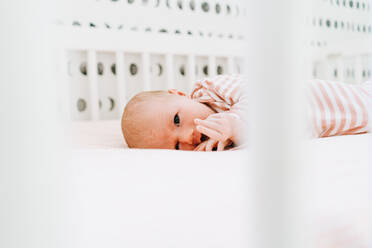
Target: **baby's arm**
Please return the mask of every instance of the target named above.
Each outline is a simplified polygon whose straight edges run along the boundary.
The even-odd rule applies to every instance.
[[[218,146],[217,150],[221,150],[221,146],[227,147],[233,142],[236,147],[244,143],[244,127],[246,122],[245,117],[248,97],[245,88],[246,84],[241,75],[221,75],[211,79],[207,79],[197,82],[191,96],[194,99],[206,104],[219,113],[211,115],[205,120],[195,120],[195,124],[197,124],[198,131],[208,136],[211,139],[203,143],[195,150],[205,150],[210,151],[214,146]]]
[[[359,85],[350,85],[336,82],[332,82],[320,80],[313,80],[308,83],[308,94],[310,111],[309,114],[312,132],[314,137],[326,137],[338,135],[355,134],[363,133],[368,131],[368,125],[370,125],[372,111],[371,108],[372,97],[368,91],[372,92],[370,88],[371,83],[367,83]]]

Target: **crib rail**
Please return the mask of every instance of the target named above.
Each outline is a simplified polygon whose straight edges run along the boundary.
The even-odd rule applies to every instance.
[[[65,75],[63,81],[69,84],[61,83],[68,88],[63,91],[71,97],[65,97],[65,113],[76,120],[87,120],[118,119],[121,115],[126,102],[135,94],[143,90],[163,90],[169,88],[178,88],[187,92],[191,89],[193,83],[196,79],[224,73],[241,73],[242,64],[241,51],[244,45],[242,41],[228,41],[216,39],[198,39],[186,37],[171,37],[160,34],[131,34],[103,31],[93,32],[89,30],[76,32],[68,29],[61,28],[61,34],[68,35],[73,39],[66,39],[61,53],[66,66],[62,68],[61,74]],[[102,43],[99,39],[103,35],[109,42]],[[163,44],[174,44],[169,46]]]
[[[309,78],[320,78],[329,80],[340,81],[352,84],[359,84],[372,79],[372,38],[367,38],[360,40],[361,39],[340,42],[330,47],[324,47],[320,49],[315,49],[311,50],[312,70],[309,74]]]
[[[63,1],[63,10],[56,19],[60,43],[60,57],[59,61],[61,96],[63,109],[69,119],[84,120],[119,119],[127,101],[135,94],[143,90],[163,90],[169,88],[178,88],[184,91],[189,91],[193,82],[199,78],[208,77],[224,73],[243,73],[244,64],[243,57],[246,47],[250,45],[250,30],[245,30],[248,5],[246,1],[230,0],[114,0],[87,0],[73,1]],[[306,78],[319,78],[357,84],[372,78],[372,0],[315,0],[312,4],[313,8],[309,12],[308,23],[309,35],[304,46],[308,53],[306,63],[307,73]]]
[[[371,49],[372,33],[372,1],[368,0],[316,0],[313,5],[311,16],[308,23],[311,28],[311,33],[309,55],[312,65],[308,75],[309,78],[320,78],[330,80],[342,81],[353,84],[357,84],[372,79],[372,53]]]

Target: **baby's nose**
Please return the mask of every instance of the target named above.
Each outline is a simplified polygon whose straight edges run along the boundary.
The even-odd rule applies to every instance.
[[[196,143],[194,136],[195,136],[195,132],[194,129],[190,129],[188,130],[183,133],[181,139],[180,137],[180,142],[191,145],[195,145]]]

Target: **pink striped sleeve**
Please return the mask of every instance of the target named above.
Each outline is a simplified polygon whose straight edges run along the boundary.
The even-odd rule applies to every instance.
[[[312,94],[316,102],[315,108],[320,112],[320,119],[321,125],[318,130],[319,133],[318,134],[319,137],[323,137],[323,133],[328,129],[327,121],[325,111],[325,107],[322,101],[321,100],[321,96],[316,91],[316,87],[317,87],[316,83],[312,83],[310,87],[311,91]],[[319,118],[318,116],[317,118]]]
[[[214,78],[202,80],[197,82],[191,94],[191,98],[195,99],[199,101],[207,104],[217,112],[224,112],[228,111],[232,113],[237,114],[240,118],[245,114],[247,102],[247,97],[245,93],[244,86],[246,85],[242,76],[240,75],[220,75]]]
[[[311,98],[315,99],[315,103],[310,101],[310,108],[312,108],[313,128],[318,137],[327,137],[336,135],[340,135],[366,133],[369,119],[367,106],[362,90],[357,86],[334,82],[318,81],[311,81],[310,86]],[[314,112],[320,112],[320,115],[315,115]],[[317,123],[321,123],[321,125],[316,125]]]

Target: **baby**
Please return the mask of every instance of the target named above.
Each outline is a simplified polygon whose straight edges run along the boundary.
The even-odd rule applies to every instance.
[[[243,143],[242,138],[242,134],[244,123],[241,107],[244,103],[245,94],[242,88],[244,84],[241,77],[237,75],[222,75],[211,80],[207,79],[196,82],[193,90],[190,96],[186,96],[186,94],[176,90],[144,92],[138,94],[129,101],[124,111],[122,122],[122,130],[126,141],[129,147],[136,148],[152,148],[209,151],[216,149],[220,151]]]
[[[220,151],[241,146],[244,142],[244,127],[247,123],[245,116],[248,100],[248,95],[246,89],[247,82],[241,75],[221,75],[211,79],[206,79],[196,82],[190,96],[177,90],[141,92],[132,98],[126,105],[122,119],[122,131],[129,148],[149,148],[206,151],[216,150]],[[372,102],[372,82],[366,83],[361,86],[353,86],[339,83],[317,80],[308,83],[308,93],[310,112],[309,114],[312,126],[311,131],[314,137],[324,137],[338,135],[364,133],[371,130]]]

